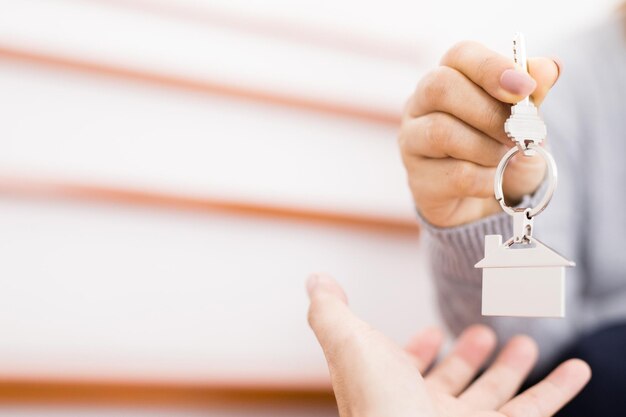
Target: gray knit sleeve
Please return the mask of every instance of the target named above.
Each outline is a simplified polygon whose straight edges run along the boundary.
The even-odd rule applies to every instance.
[[[503,240],[510,238],[513,232],[512,219],[508,214],[502,212],[471,223],[459,226],[446,228],[437,227],[427,222],[418,212],[418,217],[425,233],[426,246],[428,250],[430,263],[440,314],[450,330],[455,334],[459,333],[470,324],[490,321],[481,315],[482,270],[474,268],[474,265],[484,257],[484,239],[486,235],[498,234],[503,236]],[[526,196],[518,207],[529,207],[535,204],[537,197]],[[540,196],[544,189],[543,185],[534,196]]]
[[[441,228],[431,225],[422,218],[421,223],[425,232],[426,246],[428,250],[438,309],[441,317],[450,331],[456,336],[469,325],[477,323],[487,324],[495,330],[501,343],[520,333],[532,336],[539,344],[541,353],[539,366],[536,372],[542,372],[547,364],[553,361],[563,347],[570,342],[575,332],[576,315],[572,313],[579,309],[579,286],[575,271],[568,271],[569,279],[566,296],[568,313],[567,319],[544,318],[492,317],[481,316],[482,286],[482,270],[473,267],[484,255],[484,236],[497,233],[507,239],[512,236],[512,218],[503,212],[469,224],[450,228]],[[519,205],[526,207],[533,206],[537,197],[528,197]],[[540,196],[543,191],[542,186],[534,196]]]

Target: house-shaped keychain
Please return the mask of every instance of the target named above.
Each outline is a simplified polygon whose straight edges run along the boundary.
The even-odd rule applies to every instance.
[[[503,244],[501,235],[486,235],[485,240],[485,257],[474,266],[483,269],[482,298],[482,314],[488,316],[560,317],[564,317],[565,313],[565,272],[564,268],[574,266],[574,262],[569,261],[533,237],[532,243],[514,244]]]
[[[513,236],[503,244],[501,235],[485,235],[485,257],[474,266],[483,269],[482,298],[482,314],[489,316],[558,317],[565,317],[565,267],[574,266],[574,263],[566,259],[533,237],[533,219],[546,208],[554,192],[557,182],[557,168],[553,157],[541,144],[547,133],[545,125],[538,115],[536,107],[529,96],[511,107],[511,115],[505,122],[504,129],[507,135],[516,144],[502,158],[496,170],[494,181],[494,195],[504,211],[513,217]],[[507,206],[503,190],[503,181],[504,171],[508,163],[518,152],[528,157],[537,154],[545,160],[547,168],[546,192],[534,208],[516,208]],[[525,44],[523,34],[517,33],[513,42],[514,60],[524,72],[528,72]]]

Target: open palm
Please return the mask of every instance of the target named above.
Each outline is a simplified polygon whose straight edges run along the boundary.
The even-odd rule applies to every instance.
[[[338,405],[340,416],[423,417],[544,417],[551,416],[576,395],[590,378],[590,369],[584,362],[575,359],[564,362],[542,381],[519,395],[515,395],[537,359],[537,346],[528,336],[517,336],[509,341],[484,373],[475,378],[496,347],[495,333],[486,326],[476,325],[465,330],[451,351],[443,360],[432,366],[443,342],[443,333],[434,327],[418,334],[404,350],[354,315],[348,308],[345,295],[336,282],[326,275],[313,275],[306,284],[310,298],[309,321],[323,349],[327,360]]]

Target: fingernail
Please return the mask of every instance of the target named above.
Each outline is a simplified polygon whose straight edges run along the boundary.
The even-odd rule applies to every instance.
[[[319,275],[317,274],[312,274],[307,278],[306,285],[306,289],[309,296],[310,298],[311,296],[313,291],[317,285],[319,281]]]
[[[527,74],[523,72],[512,69],[508,69],[503,72],[500,79],[500,84],[502,88],[513,94],[526,96],[532,93],[537,85],[534,79]]]
[[[563,69],[563,64],[560,58],[556,57],[552,57],[553,62],[555,63],[557,67],[558,75],[559,77],[562,73]]]

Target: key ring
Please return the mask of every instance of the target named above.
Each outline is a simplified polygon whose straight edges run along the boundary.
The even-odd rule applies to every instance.
[[[547,166],[547,173],[549,180],[546,192],[538,204],[534,207],[529,209],[527,213],[528,218],[532,218],[543,211],[549,203],[555,191],[557,183],[557,166],[551,154],[541,146],[531,143],[523,150],[531,150],[535,151],[541,155],[545,161]],[[515,146],[506,153],[501,160],[496,170],[494,185],[494,192],[496,199],[500,204],[503,210],[509,215],[514,216],[516,212],[525,211],[525,209],[513,208],[506,205],[503,190],[503,176],[505,168],[509,162],[518,152],[523,151],[519,147]]]

